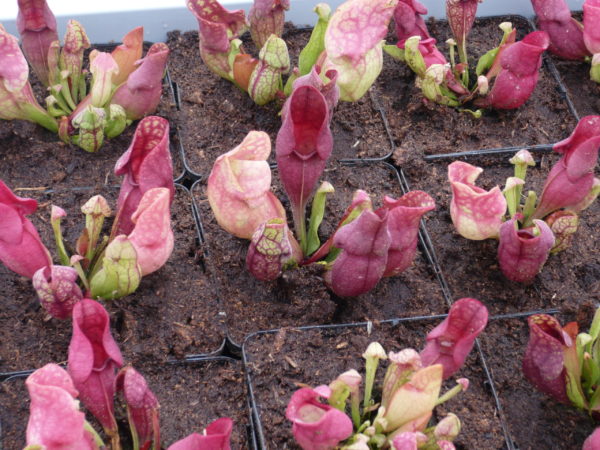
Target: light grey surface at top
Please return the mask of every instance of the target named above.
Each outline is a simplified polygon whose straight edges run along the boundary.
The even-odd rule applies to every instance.
[[[175,30],[189,31],[197,29],[196,19],[186,8],[184,0],[156,0],[152,9],[147,9],[144,5],[146,0],[128,0],[123,8],[128,10],[95,13],[84,12],[79,1],[76,14],[68,14],[70,2],[63,0],[48,0],[49,5],[60,3],[60,14],[57,13],[59,36],[63,37],[68,19],[76,19],[83,25],[91,41],[95,43],[120,42],[123,35],[136,26],[143,25],[145,30],[144,40],[153,42],[164,41],[168,31]],[[533,16],[533,11],[529,0],[485,0],[478,7],[478,16],[517,14],[529,17]],[[312,10],[321,0],[291,0],[291,7],[285,18],[299,25],[315,24],[316,16]],[[0,10],[0,20],[10,34],[17,35],[16,24],[16,8],[12,7]],[[420,0],[428,9],[428,15],[440,18],[445,16],[445,0]],[[253,1],[225,0],[221,3],[229,9],[249,9]],[[580,10],[584,0],[566,0],[571,10]],[[334,10],[344,0],[332,0],[327,2]],[[16,0],[0,0],[3,3],[16,2]],[[91,9],[94,2],[88,2]]]

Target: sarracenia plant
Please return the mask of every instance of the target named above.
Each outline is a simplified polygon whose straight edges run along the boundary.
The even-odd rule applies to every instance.
[[[56,364],[48,364],[32,373],[25,382],[30,396],[30,415],[26,432],[26,450],[54,449],[99,450],[107,448],[100,435],[86,419],[84,412],[80,411],[78,397],[85,408],[93,415],[111,441],[110,449],[117,450],[122,449],[115,410],[115,396],[121,397],[119,404],[124,404],[132,442],[126,447],[135,450],[161,450],[159,403],[143,376],[131,366],[125,366],[121,353],[110,331],[109,314],[101,304],[90,299],[83,299],[73,308],[73,331],[68,354],[68,366],[66,371]],[[203,434],[194,433],[168,447],[168,450],[196,450],[200,448],[219,450],[228,450],[233,423],[230,418],[221,418],[209,425]]]
[[[482,0],[446,0],[447,18],[455,39],[448,39],[450,61],[436,48],[436,41],[429,34],[421,15],[426,14],[428,10],[416,0],[400,0],[394,14],[398,41],[396,45],[386,45],[385,49],[392,57],[405,62],[417,75],[416,83],[428,101],[459,108],[479,117],[485,108],[504,109],[512,109],[520,107],[531,95],[537,83],[542,54],[548,48],[550,41],[547,33],[543,31],[531,32],[520,41],[515,42],[516,31],[508,21],[499,25],[504,34],[498,46],[481,56],[475,68],[470,67],[467,52],[467,38],[475,18],[477,5]],[[470,107],[481,108],[474,111]]]
[[[536,388],[562,403],[569,404],[586,411],[598,421],[600,417],[600,308],[594,316],[589,332],[578,332],[577,322],[571,322],[563,327],[555,317],[545,314],[532,315],[528,319],[530,334],[528,345],[522,363],[524,375]]]
[[[590,77],[593,81],[600,83],[600,31],[598,25],[600,21],[600,0],[583,0],[583,24],[572,17],[570,9],[564,0],[530,0],[537,16],[538,28],[548,33],[550,41],[549,51],[562,58],[570,60],[583,60],[591,62]]]
[[[355,101],[361,98],[373,83],[382,69],[382,52],[383,40],[398,0],[347,0],[331,16],[331,8],[325,3],[318,4],[314,9],[318,19],[307,45],[300,53],[298,67],[293,69],[284,87],[282,77],[290,71],[290,62],[287,46],[282,37],[284,13],[290,6],[289,0],[255,0],[247,22],[243,10],[228,11],[216,0],[187,0],[187,6],[197,19],[199,28],[200,54],[205,64],[216,74],[234,83],[248,94],[257,104],[262,105],[278,98],[290,95],[293,83],[297,78],[309,74],[314,66],[324,74],[333,69],[338,75],[335,82],[340,87],[340,100]],[[258,59],[246,52],[239,37],[249,27],[258,53]]]
[[[137,27],[124,36],[122,44],[117,46],[111,53],[92,51],[89,57],[89,68],[84,68],[84,53],[91,45],[82,25],[74,20],[69,20],[62,49],[56,31],[56,21],[45,0],[18,0],[19,9],[17,25],[22,41],[22,52],[15,37],[8,34],[0,25],[0,118],[5,120],[20,119],[35,122],[55,133],[65,142],[74,144],[89,152],[95,152],[102,146],[104,139],[118,136],[131,122],[155,111],[162,92],[162,81],[169,51],[164,43],[154,44],[142,59],[143,27]],[[49,94],[45,99],[45,109],[35,99],[29,80],[28,59],[39,81],[46,86]]]
[[[451,413],[436,424],[430,424],[434,408],[468,388],[469,381],[464,378],[458,379],[456,386],[440,396],[442,381],[448,378],[462,366],[477,336],[484,328],[487,322],[487,309],[476,299],[461,299],[451,308],[449,316],[429,334],[427,347],[420,354],[411,348],[387,354],[378,342],[371,343],[362,356],[365,360],[364,390],[361,394],[362,376],[354,369],[344,372],[328,385],[322,385],[315,388],[304,387],[295,392],[290,398],[285,416],[293,423],[292,430],[296,442],[305,450],[357,449],[361,450],[387,448],[399,450],[412,449],[455,449],[452,440],[459,434],[461,423],[457,416]],[[381,389],[374,389],[377,370],[380,360],[390,360]],[[374,392],[381,392],[381,398],[374,397]]]
[[[384,197],[382,206],[374,211],[367,192],[358,190],[331,237],[322,246],[317,232],[324,216],[326,196],[335,190],[326,180],[316,191],[312,204],[310,219],[307,227],[305,211],[322,175],[333,145],[330,128],[331,111],[339,96],[339,89],[335,82],[338,73],[333,69],[322,75],[314,67],[311,73],[294,81],[294,90],[282,110],[282,126],[277,136],[276,156],[281,180],[291,205],[296,233],[299,243],[289,230],[283,206],[270,190],[271,174],[267,161],[271,148],[267,133],[252,130],[240,145],[217,159],[208,179],[207,196],[214,214],[220,226],[235,236],[252,240],[245,262],[248,269],[258,279],[266,281],[277,279],[283,271],[296,266],[319,263],[326,269],[325,282],[338,296],[356,296],[371,290],[382,277],[397,275],[410,266],[415,255],[420,217],[435,207],[432,197],[421,191],[413,191],[398,199]]]
[[[570,137],[554,145],[553,150],[563,155],[549,172],[539,201],[534,191],[528,191],[523,205],[521,202],[527,167],[536,165],[529,151],[521,150],[510,161],[514,166],[514,177],[508,177],[503,193],[497,186],[487,192],[474,184],[483,169],[458,161],[448,165],[448,175],[453,194],[450,210],[453,223],[458,233],[467,239],[480,240],[491,238],[499,239],[498,256],[500,268],[506,277],[516,282],[527,282],[533,279],[541,269],[550,253],[556,253],[568,247],[578,227],[579,213],[593,203],[600,192],[600,180],[594,176],[600,145],[600,116],[587,116],[581,119]]]
[[[60,221],[67,213],[58,206],[52,205],[50,222],[54,232],[59,265],[54,265],[49,253],[32,224],[25,216],[34,212],[38,206],[35,200],[16,197],[0,180],[0,260],[10,269],[21,275],[31,278],[42,305],[53,317],[62,319],[70,317],[74,306],[85,297],[115,299],[136,291],[142,277],[159,269],[171,255],[174,243],[170,220],[170,207],[174,192],[171,157],[169,149],[169,129],[167,121],[150,115],[140,122],[131,146],[119,160],[115,170],[118,175],[125,175],[118,201],[116,218],[110,235],[101,237],[104,221],[111,216],[111,209],[103,196],[95,195],[80,208],[85,216],[85,226],[73,249],[69,251],[63,240]]]

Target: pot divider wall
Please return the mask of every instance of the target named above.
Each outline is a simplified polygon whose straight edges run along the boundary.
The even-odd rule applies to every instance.
[[[548,58],[551,68],[556,72],[556,76],[560,79],[567,95],[567,98],[571,103],[578,116],[595,115],[600,114],[600,85],[591,80],[589,75],[590,67],[590,61],[574,61],[564,60],[553,54],[548,53]],[[583,12],[580,10],[572,13],[573,17],[582,23]],[[581,1],[577,9],[581,9],[582,3]],[[534,17],[534,24],[538,20]]]
[[[165,448],[174,442],[185,437],[193,432],[200,433],[211,422],[221,417],[229,417],[233,419],[234,425],[231,441],[233,450],[255,449],[250,425],[248,405],[241,361],[223,357],[211,357],[161,363],[146,362],[146,364],[133,366],[145,377],[150,388],[158,399],[160,407],[161,439]],[[24,381],[31,371],[0,381],[0,446],[5,450],[21,450],[25,443],[25,433],[29,412],[29,397]],[[124,408],[116,407],[124,448],[131,448],[127,421]],[[99,432],[102,428],[93,420],[93,427]],[[88,413],[88,420],[92,419]]]
[[[239,345],[248,333],[276,327],[334,323],[344,323],[369,319],[378,320],[446,312],[448,301],[437,280],[435,271],[430,264],[429,246],[421,246],[411,267],[398,276],[382,279],[372,291],[355,298],[342,299],[335,296],[325,287],[319,267],[304,267],[298,270],[287,271],[276,281],[262,282],[255,279],[245,268],[245,257],[249,242],[234,237],[221,229],[215,220],[206,197],[204,180],[193,185],[192,191],[197,203],[207,248],[206,266],[218,284],[221,307],[225,314],[229,339],[239,354]],[[375,207],[380,205],[384,194],[399,198],[403,193],[396,170],[387,163],[338,163],[331,161],[322,178],[328,180],[336,188],[336,192],[328,197],[325,221],[321,228],[322,239],[329,238],[356,189],[361,188],[371,194]],[[281,199],[286,199],[275,171],[273,178],[275,195]]]

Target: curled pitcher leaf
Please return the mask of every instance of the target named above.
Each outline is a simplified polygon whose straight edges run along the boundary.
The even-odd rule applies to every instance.
[[[571,16],[571,12],[565,0],[531,0],[532,5],[537,17],[538,30],[539,29],[548,33],[550,40],[549,51],[564,59],[580,60],[589,54],[586,48],[583,38],[583,28],[581,24]]]
[[[43,84],[48,85],[48,53],[51,43],[58,40],[56,20],[54,15],[47,4],[46,0],[18,0],[17,28],[21,37],[21,45],[23,52],[39,79]]]
[[[424,428],[430,417],[439,397],[443,376],[443,368],[441,364],[436,364],[421,368],[411,374],[409,380],[399,386],[391,395],[388,401],[384,416],[387,422],[385,428],[386,432],[399,431],[416,431]]]
[[[472,348],[475,340],[485,327],[488,319],[488,310],[481,302],[472,298],[463,298],[454,303],[451,307],[447,318],[427,334],[427,345],[421,352],[421,358],[423,365],[442,364],[444,370],[443,375],[444,379],[448,378],[461,368]]]
[[[585,0],[583,4],[583,40],[588,51],[593,55],[600,54],[600,31],[597,24],[600,23],[600,1],[596,0]]]
[[[147,449],[160,447],[159,410],[159,404],[157,398],[149,388],[147,383],[143,376],[132,367],[128,366],[119,371],[116,380],[116,388],[118,392],[122,392],[127,409],[127,414],[134,448],[138,448]]]
[[[253,5],[250,9],[248,19],[250,26],[250,30],[252,38],[257,48],[262,48],[265,43],[271,34],[281,37],[283,32],[283,28],[285,19],[285,11],[290,9],[290,0],[255,0]]]
[[[212,210],[219,225],[233,235],[249,240],[259,225],[270,219],[277,218],[285,219],[285,212],[280,202],[270,190],[271,180],[271,173],[267,159],[271,150],[270,138],[266,133],[258,131],[251,131],[245,138],[239,146],[217,158],[210,173],[207,184],[207,195]]]
[[[25,216],[36,211],[37,203],[34,199],[17,197],[0,179],[0,261],[9,269],[25,277],[32,278],[37,271],[52,264],[50,255],[34,226]]]
[[[465,46],[466,39],[470,31],[475,19],[478,3],[483,0],[446,0],[446,15],[457,45],[460,48]]]
[[[111,100],[111,104],[116,104],[122,106],[126,113],[129,120],[136,120],[141,118],[156,111],[162,92],[162,81],[166,66],[169,53],[167,45],[163,43],[155,43],[150,48],[144,58],[140,60],[137,69],[130,73],[126,82],[120,85],[116,90]]]
[[[91,104],[95,107],[103,107],[108,101],[111,98],[113,86],[112,81],[113,75],[118,74],[119,68],[115,60],[109,53],[103,52],[97,52],[96,56],[90,64],[90,72],[92,73],[91,96]]]
[[[324,38],[331,14],[331,7],[326,3],[318,3],[312,10],[317,14],[318,18],[317,22],[313,28],[309,41],[299,54],[298,63],[299,75],[307,75],[315,65],[321,54],[325,48]]]
[[[555,144],[553,149],[564,156],[553,166],[546,180],[540,200],[534,214],[534,218],[542,218],[554,211],[561,208],[574,209],[587,197],[594,188],[594,168],[597,162],[600,145],[600,116],[586,116],[581,119],[572,134],[566,139]]]
[[[100,195],[96,195],[91,198],[82,206],[81,211],[86,217],[86,222],[83,241],[86,242],[84,246],[77,245],[80,256],[85,256],[90,262],[95,254],[97,244],[105,218],[110,217],[111,213],[111,210],[106,199]]]
[[[537,83],[542,62],[542,54],[548,47],[550,41],[547,33],[543,31],[535,31],[527,35],[520,41],[514,43],[504,50],[500,57],[500,64],[502,68],[487,96],[476,101],[476,106],[489,107],[500,109],[514,109],[523,105],[533,92]]]
[[[214,421],[206,428],[202,434],[197,433],[193,433],[187,437],[172,444],[167,450],[196,450],[200,449],[213,450],[230,450],[230,438],[233,427],[233,421],[229,418],[221,418]]]
[[[136,62],[141,59],[143,50],[143,36],[144,30],[142,26],[139,26],[127,33],[123,38],[122,44],[118,45],[111,53],[111,55],[117,64],[119,69],[117,73],[113,77],[112,81],[115,86],[117,86],[126,81],[129,76],[136,68]]]
[[[102,265],[100,270],[94,274],[90,282],[91,295],[95,298],[113,299],[120,298],[135,291],[139,285],[142,275],[140,267],[137,261],[138,259],[136,250],[132,244],[125,235],[118,235],[106,248],[102,257]]]
[[[25,381],[30,397],[30,413],[26,433],[26,448],[61,449],[69,448],[81,450],[98,450],[97,446],[89,432],[85,430],[85,414],[79,410],[79,402],[75,399],[79,394],[67,372],[57,364],[50,363],[33,372]]]
[[[322,68],[325,72],[334,68],[338,73],[337,83],[340,88],[340,99],[346,101],[355,101],[361,98],[370,87],[381,71],[383,61],[382,50],[383,40],[387,32],[388,26],[399,0],[348,0],[337,8],[330,20],[325,35],[326,60]]]
[[[233,82],[232,66],[230,61],[238,52],[239,44],[233,44],[237,39],[247,29],[245,14],[243,10],[228,11],[216,0],[187,0],[186,3],[188,8],[194,15],[198,21],[199,27],[199,40],[200,54],[207,67],[216,74]]]
[[[388,212],[379,215],[370,210],[364,210],[357,219],[338,229],[333,238],[333,246],[343,250],[335,260],[330,271],[326,275],[326,282],[338,296],[357,296],[367,292],[375,286],[385,272],[391,240],[391,236],[388,227]]]
[[[301,242],[305,241],[304,220],[306,206],[315,189],[317,183],[322,174],[333,149],[333,139],[329,125],[329,111],[326,99],[316,88],[309,85],[302,85],[296,87],[282,110],[282,125],[278,133],[276,143],[276,157],[281,181],[291,203],[296,231],[299,235]]]
[[[279,218],[275,218],[270,220],[259,226],[253,235],[251,241],[246,258],[246,267],[256,278],[262,281],[270,281],[279,277],[286,265],[295,262],[294,254],[293,245],[289,239],[293,239],[284,220]]]
[[[448,177],[451,184],[453,194],[451,203],[450,212],[454,226],[458,233],[467,239],[480,240],[497,237],[507,208],[506,200],[498,186],[487,192],[474,184],[483,169],[458,161],[451,163],[448,167]]]
[[[289,71],[290,63],[289,55],[286,43],[280,38],[273,34],[268,39],[260,50],[258,63],[254,69],[250,77],[248,87],[248,93],[255,103],[259,105],[264,105],[274,99],[279,91],[283,90],[281,75]]]
[[[498,255],[498,259],[501,271],[508,279],[518,282],[529,282],[540,272],[555,243],[555,238],[549,226],[543,220],[535,220],[530,228],[518,229],[518,221],[514,218],[505,222],[500,228]]]
[[[148,116],[140,121],[137,127],[132,141],[126,152],[120,157],[115,166],[115,174],[124,177],[122,182],[117,205],[117,234],[129,234],[133,229],[133,223],[131,217],[137,208],[144,193],[153,188],[160,187],[169,189],[171,201],[174,195],[173,173],[172,160],[169,145],[169,124],[167,120],[156,116]]]
[[[73,331],[68,354],[68,371],[73,381],[75,388],[79,391],[81,400],[87,409],[100,423],[110,436],[117,432],[117,427],[114,415],[113,399],[115,391],[115,370],[123,365],[123,360],[119,349],[110,332],[110,320],[107,312],[101,304],[93,300],[83,299],[74,306],[73,313]]]
[[[69,20],[67,24],[67,29],[64,40],[64,45],[60,54],[60,60],[59,65],[61,70],[67,72],[68,84],[63,84],[60,94],[66,97],[66,90],[70,91],[70,100],[76,105],[85,95],[84,90],[79,88],[85,84],[85,77],[82,72],[82,68],[85,50],[90,48],[90,41],[82,25],[77,20]],[[101,70],[108,69],[109,62],[105,61],[100,61]],[[94,67],[93,55],[90,53],[90,67]],[[60,82],[56,75],[50,80],[54,83]],[[94,106],[104,106],[104,103],[100,104],[94,104]],[[101,88],[97,87],[97,90]]]
[[[106,114],[105,110],[89,104],[81,110],[73,118],[71,123],[78,134],[71,137],[71,141],[84,150],[92,153],[97,151],[102,145],[104,141],[104,129],[106,125]]]
[[[579,219],[577,214],[571,211],[565,210],[559,210],[551,214],[545,218],[545,221],[549,226],[555,237],[555,243],[551,250],[551,253],[557,253],[569,247],[577,230],[579,222]]]
[[[317,66],[313,66],[309,73],[296,79],[293,83],[293,89],[295,90],[303,86],[311,86],[317,89],[323,96],[327,104],[329,115],[329,120],[330,122],[334,110],[339,100],[340,93],[336,82],[337,78],[337,73],[335,70],[331,70],[325,73]]]
[[[292,432],[296,441],[303,450],[324,450],[334,448],[342,441],[346,439],[352,434],[353,428],[351,419],[343,412],[327,404],[321,403],[318,398],[325,392],[306,388],[302,388],[293,393],[286,410],[286,418],[293,423]]]
[[[400,0],[395,8],[393,16],[395,24],[395,30],[398,40],[398,45],[402,48],[404,41],[412,36],[419,36],[424,40],[430,38],[426,25],[422,16],[427,14],[427,8],[417,0]]]
[[[136,250],[137,262],[143,277],[157,270],[165,264],[173,251],[174,239],[170,218],[170,191],[166,188],[153,188],[145,192],[138,206],[131,219],[134,224],[134,228],[127,238]]]
[[[83,294],[77,283],[78,275],[75,269],[71,267],[52,265],[41,268],[34,274],[32,281],[33,286],[37,293],[41,304],[48,313],[52,316],[59,319],[65,319],[71,317],[72,310],[75,304],[83,298]]]
[[[397,199],[385,196],[383,209],[387,209],[388,213],[388,228],[390,233],[391,241],[388,253],[386,268],[383,276],[394,276],[402,272],[411,265],[415,255],[418,237],[419,226],[421,217],[427,212],[435,209],[435,203],[432,197],[422,191],[412,191]],[[382,212],[378,209],[378,213]]]
[[[526,378],[539,390],[553,397],[564,404],[569,402],[566,389],[566,370],[564,366],[565,351],[574,347],[574,336],[567,332],[554,317],[546,314],[536,314],[528,318],[530,336],[522,363],[523,372]]]
[[[0,118],[5,120],[20,119],[31,121],[39,124],[51,131],[57,132],[58,126],[55,119],[39,105],[33,94],[31,86],[28,80],[29,73],[28,64],[19,47],[18,40],[9,34],[0,24]]]

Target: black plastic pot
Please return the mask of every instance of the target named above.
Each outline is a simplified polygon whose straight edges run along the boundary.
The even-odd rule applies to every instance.
[[[260,332],[248,336],[243,345],[243,358],[246,368],[248,387],[259,448],[280,448],[282,441],[293,442],[290,422],[275,419],[278,415],[283,417],[291,394],[303,383],[313,387],[320,384],[328,384],[344,371],[354,368],[364,374],[364,361],[361,356],[369,342],[376,341],[381,343],[387,351],[397,351],[406,347],[420,348],[424,345],[426,333],[446,316],[414,317],[374,323],[369,323],[293,328]],[[477,343],[463,368],[451,380],[467,376],[471,383],[468,391],[446,404],[437,416],[450,412],[456,412],[464,423],[460,434],[478,443],[478,448],[513,448],[504,421],[502,411],[486,361]],[[459,416],[466,411],[481,411],[482,421],[471,421]],[[458,439],[459,445],[475,448]],[[299,356],[305,351],[311,355],[306,357]],[[445,389],[454,384],[447,382]]]
[[[326,292],[322,281],[314,281],[320,290],[313,304],[306,294],[296,288],[298,281],[292,277],[303,276],[296,270],[291,272],[282,279],[267,283],[256,280],[245,268],[245,256],[248,242],[231,236],[218,226],[206,199],[204,181],[199,181],[192,187],[192,192],[200,209],[199,216],[206,245],[206,268],[212,270],[216,285],[220,287],[221,311],[227,323],[228,347],[233,354],[240,354],[240,344],[247,334],[275,326],[300,326],[310,324],[345,323],[366,317],[378,320],[445,312],[452,299],[448,293],[424,226],[421,226],[419,249],[412,267],[403,275],[383,279],[371,292],[352,299],[342,299]],[[365,188],[366,181],[371,177],[379,187],[373,198],[375,205],[380,205],[383,193],[399,198],[405,191],[404,183],[395,168],[389,163],[357,160],[329,164],[329,171],[322,178],[341,188],[328,199],[328,211],[343,211],[349,203],[355,188]],[[328,236],[339,219],[329,218],[328,223],[322,229],[323,237]],[[300,305],[299,301],[308,302],[303,313],[296,310]],[[278,197],[284,200],[280,185],[276,184],[275,190]],[[222,247],[224,240],[233,242],[227,250]],[[266,311],[278,317],[261,318]],[[314,277],[312,272],[304,272],[305,276]],[[250,316],[259,322],[245,321]],[[335,303],[335,313],[328,309]],[[414,298],[422,298],[422,304],[417,302]]]
[[[510,120],[514,119],[516,124],[520,110],[528,107],[528,101],[518,110],[503,112],[486,112],[481,119],[473,119],[465,112],[456,114],[451,107],[435,106],[431,112],[422,107],[416,112],[407,109],[407,104],[414,95],[422,95],[412,87],[414,75],[403,63],[396,63],[388,57],[384,66],[384,71],[376,83],[378,101],[383,105],[382,110],[387,117],[386,125],[392,124],[388,129],[393,139],[392,148],[402,150],[396,160],[410,160],[412,153],[425,155],[425,159],[434,158],[440,154],[455,153],[450,151],[453,145],[459,148],[461,153],[472,150],[493,152],[499,147],[498,143],[499,137],[487,135],[486,130],[502,126],[512,126]],[[543,75],[530,100],[534,99],[538,91],[545,88],[557,94],[553,101],[558,104],[562,103],[575,123],[578,116],[564,86],[556,75],[556,71],[549,58],[544,57],[544,64],[540,70]],[[564,123],[564,118],[557,113],[558,109],[544,103],[538,106],[545,111],[544,120],[539,123],[528,122],[527,126],[540,128],[545,127],[557,136],[535,142],[523,142],[529,145],[545,145],[549,141],[557,141],[565,137],[558,133]],[[521,16],[492,16],[478,18],[469,37],[470,41],[476,44],[482,40],[482,36],[478,32],[478,21],[491,19],[499,24],[501,20],[507,20],[517,24],[520,40],[524,34],[534,30],[533,24],[527,19]],[[445,128],[459,123],[464,127],[462,122],[473,123],[473,136],[457,136],[457,145],[448,137],[451,131],[427,134],[428,127],[435,129],[444,125]],[[450,36],[447,31],[446,21],[438,20],[429,24],[431,33],[437,38],[439,48],[445,47],[444,41]],[[515,136],[505,144],[519,145],[522,141],[520,130],[515,130]],[[391,65],[395,70],[389,73],[390,69],[385,70],[385,64]],[[498,30],[498,42],[503,34]],[[542,128],[537,134],[541,135],[546,131]],[[408,168],[411,162],[401,163]],[[452,113],[446,115],[440,108]],[[414,107],[414,100],[408,106]],[[443,122],[439,119],[435,116],[443,117]],[[481,55],[469,55],[475,58]]]
[[[146,379],[150,388],[158,398],[161,409],[161,434],[165,447],[193,432],[200,433],[211,422],[221,417],[231,417],[234,421],[234,429],[232,435],[232,448],[237,450],[248,449],[256,449],[253,432],[250,423],[250,413],[243,381],[243,369],[240,361],[224,357],[208,357],[176,361],[144,367],[135,367]],[[0,447],[6,450],[17,450],[24,447],[25,439],[25,431],[29,414],[29,397],[25,384],[25,379],[32,371],[12,375],[0,382]],[[118,425],[125,431],[121,434],[127,439],[127,420],[123,416]],[[93,422],[95,429],[100,432],[98,424]]]
[[[112,318],[112,332],[125,355],[134,362],[144,357],[159,361],[188,355],[201,356],[220,354],[224,347],[225,332],[218,315],[218,306],[214,296],[214,290],[196,253],[201,246],[200,230],[197,225],[194,205],[188,189],[176,184],[177,194],[173,203],[175,243],[174,254],[162,270],[144,278],[136,292],[120,300],[104,303]],[[50,362],[64,360],[71,336],[71,321],[44,320],[45,316],[30,281],[18,276],[2,266],[0,270],[1,294],[9,302],[0,314],[3,342],[0,358],[0,373],[24,370]],[[52,203],[62,206],[69,213],[63,221],[64,241],[68,244],[74,243],[81,232],[83,216],[77,210],[93,194],[103,194],[114,208],[119,188],[111,187],[100,190],[88,187],[65,191],[51,190],[37,197],[39,202],[48,205]],[[31,216],[48,248],[54,248],[51,226],[40,214]],[[177,307],[171,302],[179,300],[178,293],[185,301]],[[65,199],[74,203],[67,205]]]

